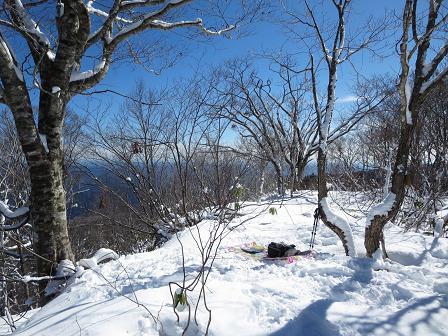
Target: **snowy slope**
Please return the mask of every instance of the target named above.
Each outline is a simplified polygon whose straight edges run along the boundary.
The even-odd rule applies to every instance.
[[[364,258],[349,258],[344,256],[342,247],[335,235],[319,223],[315,249],[318,253],[314,258],[302,258],[294,263],[266,263],[234,251],[231,247],[254,241],[265,245],[274,240],[295,243],[300,250],[307,250],[312,228],[316,194],[308,193],[296,199],[258,205],[254,204],[244,209],[246,215],[235,220],[240,222],[249,217],[256,217],[231,232],[221,246],[207,285],[208,304],[212,311],[210,335],[398,335],[448,335],[448,238],[436,239],[416,233],[403,234],[398,227],[388,227],[385,235],[388,251],[394,262],[375,261]],[[182,260],[179,243],[173,239],[154,252],[126,256],[99,266],[93,270],[88,270],[58,297],[32,316],[13,335],[49,335],[68,336],[75,335],[160,335],[180,335],[183,328],[176,323],[168,287],[169,281],[182,281]],[[194,275],[201,263],[190,232],[186,231],[180,235],[186,252],[187,273]],[[362,255],[365,218],[359,218],[356,223],[341,211],[337,213],[351,222],[358,255]],[[187,335],[201,335],[206,328],[207,313],[201,308],[198,328],[193,321]],[[158,317],[162,326],[157,329],[147,310]],[[201,231],[207,230],[211,222],[207,221],[200,225]],[[272,206],[278,210],[276,215],[271,215],[267,209]],[[186,312],[182,312],[180,319],[184,322]]]

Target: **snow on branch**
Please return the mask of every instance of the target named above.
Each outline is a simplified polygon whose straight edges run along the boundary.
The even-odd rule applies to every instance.
[[[233,24],[219,30],[213,30],[205,27],[201,18],[190,20],[182,20],[171,22],[160,19],[165,14],[176,7],[180,7],[192,1],[190,0],[172,0],[167,2],[158,0],[148,1],[125,1],[115,0],[108,13],[100,11],[93,7],[94,1],[90,1],[86,4],[89,13],[102,16],[106,18],[102,25],[89,34],[87,44],[87,48],[102,40],[102,54],[103,60],[95,69],[83,72],[73,71],[71,77],[71,91],[77,91],[89,89],[98,83],[105,75],[111,60],[112,55],[116,47],[122,42],[131,36],[147,29],[159,29],[168,30],[183,27],[196,27],[203,33],[207,35],[220,35],[235,28]],[[143,14],[133,21],[122,25],[113,25],[120,14],[133,8],[149,6],[162,5],[162,7],[149,13]]]
[[[448,66],[442,70],[439,74],[432,79],[422,84],[420,91],[421,94],[425,94],[430,91],[429,89],[435,85],[437,83],[442,80],[446,77],[448,78]]]
[[[3,225],[2,228],[3,231],[12,231],[17,230],[24,226],[24,225],[28,224],[29,218],[28,216],[25,216],[23,219],[16,223],[11,225]],[[3,217],[5,217],[4,215]]]
[[[166,30],[184,26],[196,26],[200,28],[200,30],[209,35],[220,35],[225,32],[229,31],[235,28],[235,26],[231,25],[223,29],[215,31],[216,30],[211,30],[205,27],[201,18],[198,18],[194,20],[188,20],[172,22],[163,21],[163,20],[145,18],[135,22],[124,28],[118,32],[111,42],[116,39],[122,36],[129,35],[136,31],[142,30],[148,28],[164,29]],[[152,17],[154,15],[150,14],[148,15]]]
[[[59,281],[60,277],[50,276],[39,276],[41,277],[26,275],[20,278],[20,279],[23,283],[38,282],[45,281],[57,279],[58,279]]]
[[[131,0],[127,1],[122,1],[120,5],[120,8],[125,9],[130,9],[138,6],[142,6],[155,5],[159,4],[163,1],[157,0]],[[193,0],[170,0],[163,8],[170,6],[172,6],[179,5],[183,3],[191,2]]]
[[[408,77],[405,84],[405,88],[404,92],[406,100],[406,122],[408,125],[412,125],[413,123],[412,114],[409,107],[410,106],[410,102],[413,89],[413,84],[410,83],[410,79]]]
[[[105,69],[106,65],[106,61],[104,58],[93,70],[89,70],[82,72],[77,71],[73,71],[70,77],[70,82],[80,81],[84,81],[96,75],[104,69]]]
[[[373,207],[372,208],[367,215],[366,220],[366,226],[367,228],[372,224],[373,220],[376,216],[383,216],[387,215],[389,211],[391,211],[394,205],[396,198],[396,194],[391,192],[389,192],[389,193],[382,202]]]
[[[13,69],[15,73],[17,78],[22,82],[24,81],[22,71],[19,69],[17,61],[15,56],[12,50],[7,42],[1,34],[0,35],[0,62],[4,64],[4,62],[6,62],[6,66],[11,69]]]
[[[38,43],[46,47],[50,47],[50,42],[46,35],[41,31],[37,23],[33,20],[24,7],[20,0],[14,0],[14,6],[13,10],[15,14],[19,20],[21,25],[24,25],[20,29],[24,29],[26,33],[34,37]]]
[[[409,52],[408,55],[408,60],[410,60],[415,53],[422,44],[427,41],[436,30],[448,22],[448,14],[446,14],[443,18],[439,20],[439,22],[433,24],[433,26],[429,29],[423,35],[419,37],[414,46]],[[438,11],[438,6],[435,6],[433,10],[436,12]],[[436,1],[433,2],[436,3]]]
[[[161,8],[155,11],[140,16],[140,20],[134,21],[120,18],[119,14],[137,7],[151,6],[158,5],[166,1],[155,0],[137,1],[123,1],[115,0],[113,5],[108,13],[93,8],[92,3],[95,1],[88,1],[87,8],[89,13],[98,15],[106,18],[105,22],[94,32],[89,35],[89,43],[97,42],[98,38],[105,37],[108,42],[110,43],[112,39],[110,36],[113,30],[113,22],[117,20],[131,25],[121,29],[122,33],[120,35],[129,32],[129,35],[140,30],[135,29],[136,28],[141,27],[145,20],[157,19],[175,7],[179,7],[191,1],[192,0],[174,0],[170,1]]]
[[[203,32],[209,35],[221,35],[221,34],[229,31],[235,29],[236,26],[234,25],[230,25],[227,27],[220,30],[211,30],[203,26],[201,21],[199,25],[199,26]],[[197,21],[199,20],[201,19],[197,19]]]
[[[4,216],[9,219],[14,219],[25,215],[29,212],[29,208],[27,207],[22,207],[17,209],[13,211],[9,209],[8,205],[1,201],[0,202],[0,213]]]
[[[354,242],[352,230],[350,224],[346,220],[339,216],[334,213],[328,204],[327,197],[323,197],[319,203],[328,221],[337,227],[343,232],[345,240],[346,245],[348,249],[348,255],[354,257],[356,256],[356,252]]]
[[[153,4],[157,2],[153,0],[133,0],[131,1],[122,1],[121,5],[124,7],[125,6],[142,5]]]
[[[103,11],[93,7],[93,5],[94,1],[88,1],[86,5],[86,9],[87,9],[89,13],[94,14],[98,16],[108,18],[109,16],[109,14]],[[115,19],[124,23],[132,23],[132,21],[118,16]]]

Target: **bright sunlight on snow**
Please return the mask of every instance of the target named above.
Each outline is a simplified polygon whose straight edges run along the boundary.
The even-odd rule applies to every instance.
[[[384,232],[390,261],[346,257],[340,242],[334,234],[321,223],[318,227],[314,254],[300,257],[292,262],[256,259],[253,255],[240,251],[238,247],[253,242],[266,245],[273,241],[295,244],[299,250],[307,250],[313,223],[313,212],[316,206],[316,193],[305,192],[295,199],[271,200],[245,205],[241,211],[243,215],[233,221],[232,226],[244,223],[231,231],[219,249],[206,286],[208,305],[212,312],[209,335],[401,335],[448,335],[448,270],[448,241],[444,238],[436,238],[418,233],[404,233],[400,228],[389,224]],[[171,281],[182,282],[182,255],[179,242],[174,237],[161,248],[151,252],[125,256],[86,270],[54,300],[30,316],[13,335],[53,335],[180,335],[185,325],[187,311],[179,312],[181,323],[177,324],[168,285]],[[193,236],[197,238],[198,231],[186,229],[178,235],[184,246],[187,278],[192,278],[200,268],[201,262]],[[357,251],[363,251],[364,225],[366,219],[359,216],[356,220],[341,212],[337,214],[352,223]],[[201,305],[197,326],[192,318],[186,335],[196,335],[205,331],[208,313]],[[207,220],[198,225],[204,236],[213,221]],[[187,297],[190,302],[194,302],[195,293]],[[160,321],[156,325],[149,313]]]

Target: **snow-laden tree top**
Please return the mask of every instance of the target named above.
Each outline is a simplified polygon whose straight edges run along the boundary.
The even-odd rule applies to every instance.
[[[6,76],[12,80],[24,82],[24,73],[32,77],[33,85],[50,94],[64,94],[59,91],[69,91],[69,95],[91,88],[103,79],[113,59],[113,55],[120,43],[145,30],[171,30],[177,28],[195,28],[188,31],[188,35],[200,33],[207,35],[220,35],[233,29],[242,20],[255,13],[261,5],[253,1],[246,4],[244,0],[235,4],[226,1],[226,6],[222,3],[215,3],[187,0],[148,0],[126,1],[118,0],[88,1],[26,1],[14,0],[5,0],[0,20],[0,63],[3,69],[1,76],[3,87],[7,86]],[[53,70],[65,73],[63,81],[48,85],[44,74]],[[147,44],[146,49],[152,49],[152,55],[160,56],[164,47],[162,43]],[[131,57],[139,57],[129,42],[127,48]],[[1,96],[5,96],[2,87]],[[53,93],[55,87],[60,89]],[[155,49],[160,49],[159,55]]]

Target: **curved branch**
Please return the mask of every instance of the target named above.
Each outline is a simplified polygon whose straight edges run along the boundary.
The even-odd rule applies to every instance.
[[[109,68],[112,58],[113,53],[118,44],[136,33],[149,29],[156,29],[169,30],[181,27],[197,27],[204,33],[208,35],[220,35],[235,28],[235,26],[231,26],[217,31],[210,30],[203,25],[203,21],[199,18],[194,20],[188,21],[167,22],[160,20],[155,20],[151,18],[146,18],[132,24],[118,32],[115,37],[104,38],[103,47],[102,60],[100,64],[95,67],[95,69],[80,73],[73,77],[70,84],[70,92],[80,92],[91,88],[101,81],[105,76]]]
[[[50,45],[49,39],[47,37],[40,29],[38,25],[32,18],[27,11],[20,0],[6,0],[6,7],[9,11],[11,15],[14,25],[17,25],[20,30],[24,32],[22,34],[32,46],[34,46],[42,50],[48,49]]]

